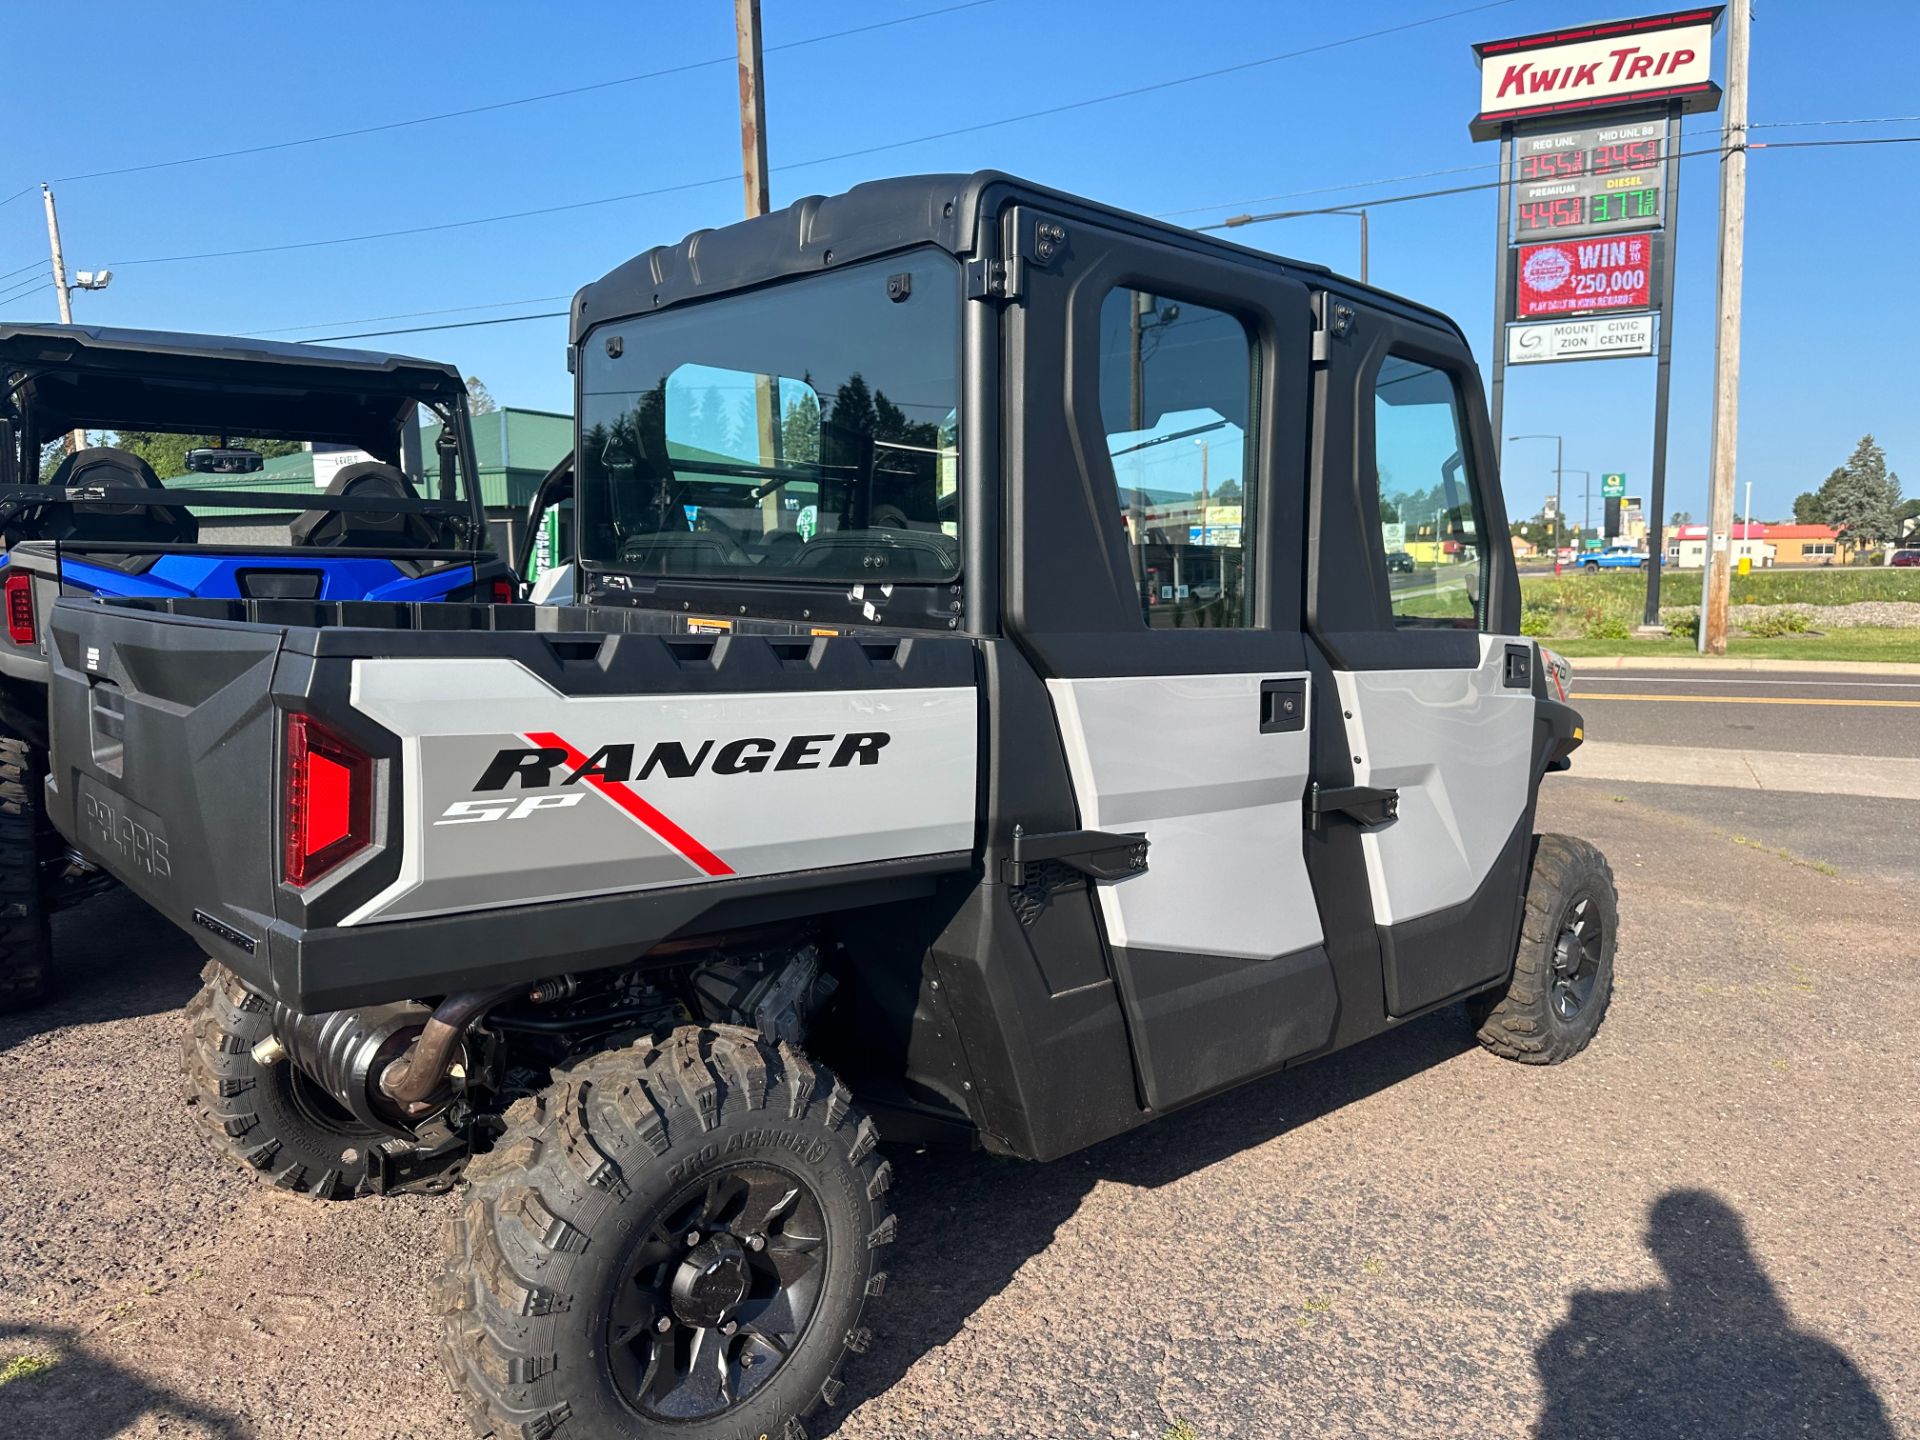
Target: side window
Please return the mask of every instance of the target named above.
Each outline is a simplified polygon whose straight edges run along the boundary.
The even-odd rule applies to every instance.
[[[1236,316],[1207,307],[1128,288],[1114,288],[1102,301],[1099,370],[1102,420],[1118,488],[1117,501],[1145,624],[1155,628],[1247,628],[1253,624],[1254,426],[1250,413],[1254,388],[1254,351],[1248,331]]]
[[[1445,372],[1409,359],[1390,354],[1381,366],[1374,392],[1375,451],[1384,560],[1395,625],[1405,627],[1477,629],[1483,612],[1486,533],[1465,446],[1466,431],[1455,384]]]

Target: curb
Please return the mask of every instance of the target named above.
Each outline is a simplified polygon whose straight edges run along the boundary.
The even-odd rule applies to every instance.
[[[1920,663],[1843,660],[1824,661],[1728,657],[1644,656],[1610,656],[1566,657],[1573,666],[1575,675],[1610,670],[1663,670],[1702,673],[1820,673],[1920,677]],[[1543,642],[1551,649],[1551,641]]]

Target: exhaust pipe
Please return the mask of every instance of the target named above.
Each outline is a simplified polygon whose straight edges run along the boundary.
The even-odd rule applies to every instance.
[[[469,1027],[489,1009],[519,989],[517,985],[486,991],[464,992],[449,996],[435,1009],[412,1046],[378,1074],[378,1090],[409,1118],[421,1117],[440,1107],[445,1097],[438,1095],[446,1082],[457,1051]]]

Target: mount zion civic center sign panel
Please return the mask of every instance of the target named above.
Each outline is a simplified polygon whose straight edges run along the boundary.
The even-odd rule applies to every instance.
[[[1619,356],[1652,356],[1655,337],[1654,316],[1644,313],[1601,318],[1561,320],[1509,326],[1507,332],[1507,362],[1512,365]]]
[[[1481,71],[1481,107],[1471,126],[1475,139],[1496,139],[1503,124],[1575,116],[1586,110],[1617,107],[1623,102],[1644,102],[1656,106],[1678,101],[1686,112],[1716,109],[1720,92],[1710,77],[1713,32],[1722,7],[1717,6],[1642,18],[1590,24],[1478,44],[1473,48]]]

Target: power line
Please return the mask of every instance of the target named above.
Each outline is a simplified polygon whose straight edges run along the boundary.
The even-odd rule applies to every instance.
[[[49,262],[45,259],[37,259],[0,276],[0,283],[14,276],[22,274],[29,271],[47,266]]]
[[[1322,186],[1155,212],[1156,218],[1172,218],[1241,206],[1461,174],[1478,173],[1497,170],[1500,163],[1496,160],[1472,164]],[[1889,116],[1840,118],[1805,121],[1777,121],[1751,125],[1748,130],[1793,129],[1829,126],[1877,125],[1917,121],[1920,116]],[[1686,138],[1719,134],[1718,125],[1706,125],[1682,133]]]
[[[1251,224],[1329,214],[1348,209],[1370,208],[1504,188],[1512,183],[1504,179],[1350,202],[1336,207],[1305,208],[1259,215],[1237,216],[1214,224],[1191,227],[1202,232],[1242,228]],[[1920,143],[1920,135],[1826,140],[1758,142],[1744,147],[1750,150],[1812,148]],[[1717,145],[1694,150],[1682,150],[1669,157],[1675,160],[1722,154],[1724,147]]]
[[[1519,0],[1482,0],[1482,3],[1285,52],[1095,96],[899,140],[848,150],[774,167],[783,172],[854,159],[1048,117],[1206,81],[1373,40],[1517,3]],[[567,212],[682,192],[738,180],[737,171],[726,174],[633,192],[506,213],[363,234],[207,252],[137,258],[112,262],[120,267],[231,258],[411,236]]]
[[[1201,231],[1236,229],[1251,224],[1329,214],[1363,205],[1372,208],[1497,189],[1507,182],[1497,180],[1367,200],[1342,206],[1295,210],[1248,217],[1230,225],[1225,222],[1192,228]],[[397,328],[386,330],[315,337],[304,343],[316,343],[422,333],[566,317],[570,311],[556,311],[448,324]],[[1823,147],[1827,146],[1920,143],[1920,136],[1868,137],[1856,140],[1769,142],[1749,146],[1755,150]],[[1722,153],[1718,145],[1676,153],[1674,160]]]
[[[303,342],[317,344],[338,341],[481,327],[537,320],[567,317],[570,311],[558,311],[425,326],[408,327],[378,331],[315,337]]]
[[[635,84],[735,62],[737,58],[732,53],[632,75],[433,114],[265,144],[57,177],[56,183],[120,176],[285,150],[392,131],[540,103]],[[997,0],[963,0],[943,7],[817,35],[766,47],[769,52],[791,50],[997,3]]]
[[[545,303],[568,300],[568,295],[552,295],[436,309],[430,309],[302,324],[240,333],[249,338],[291,333],[298,330],[319,329],[342,324],[376,323],[390,320],[473,312],[477,310],[503,308],[534,303]]]
[[[26,288],[16,290],[0,296],[0,304],[8,304],[16,300],[20,300],[37,293],[41,290],[53,288],[53,282],[49,280],[39,280],[29,284]]]

